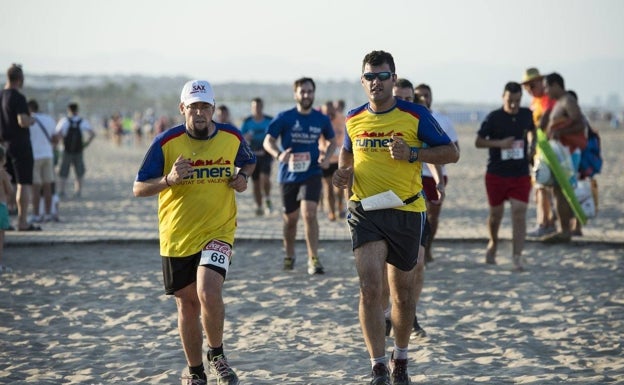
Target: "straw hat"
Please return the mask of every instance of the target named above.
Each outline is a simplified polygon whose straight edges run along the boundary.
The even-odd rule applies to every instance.
[[[542,79],[543,77],[544,76],[540,74],[538,69],[533,67],[531,67],[526,70],[523,75],[522,82],[520,83],[524,84],[533,81],[531,80]]]

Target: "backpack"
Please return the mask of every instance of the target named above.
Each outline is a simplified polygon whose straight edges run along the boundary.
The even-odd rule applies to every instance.
[[[83,149],[83,145],[82,134],[80,127],[81,119],[74,121],[68,118],[69,124],[70,124],[66,134],[63,139],[64,143],[64,151],[67,153],[74,154],[81,153]]]
[[[582,178],[591,177],[601,172],[602,164],[603,160],[601,156],[601,147],[600,138],[597,132],[590,127],[588,129],[587,147],[581,151],[581,158],[579,166],[579,172]]]

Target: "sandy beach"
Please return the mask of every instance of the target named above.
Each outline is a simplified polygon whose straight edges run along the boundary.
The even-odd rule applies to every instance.
[[[601,197],[599,214],[584,227],[584,236],[566,245],[525,244],[528,272],[511,273],[509,211],[504,216],[497,266],[484,265],[486,201],[482,179],[487,152],[473,149],[475,127],[460,127],[462,160],[449,168],[451,182],[434,251],[435,261],[427,266],[425,285],[417,313],[429,337],[410,341],[410,373],[413,384],[624,384],[624,209],[621,200],[624,182],[618,171],[624,160],[622,131],[603,132],[605,168],[599,178]],[[156,229],[155,200],[132,198],[131,184],[145,148],[114,147],[99,137],[88,154],[88,174],[83,199],[62,202],[63,224],[46,224],[40,233],[8,233],[4,260],[14,271],[0,275],[0,384],[178,384],[185,362],[177,332],[174,300],[163,293]],[[240,219],[233,264],[225,286],[226,315],[225,350],[243,384],[368,384],[370,367],[357,316],[359,287],[345,225],[321,218],[321,258],[328,274],[309,277],[301,260],[292,272],[282,272],[281,219],[277,215],[255,218],[249,192],[239,195]],[[298,241],[297,255],[305,255],[305,243]],[[528,223],[532,228],[534,210],[531,206]],[[388,338],[388,356],[393,343]]]

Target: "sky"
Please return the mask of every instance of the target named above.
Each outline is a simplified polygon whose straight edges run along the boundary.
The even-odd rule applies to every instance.
[[[624,0],[531,0],[515,1],[493,0],[313,0],[309,1],[285,0],[53,0],[0,0],[0,66],[7,68],[13,62],[22,64],[26,74],[90,75],[129,75],[182,76],[206,79],[215,84],[227,82],[288,83],[301,76],[310,76],[319,81],[345,80],[358,82],[364,55],[373,50],[386,50],[394,56],[397,74],[416,83],[428,83],[433,89],[435,100],[466,102],[499,102],[504,84],[512,80],[519,81],[525,68],[536,66],[542,73],[559,72],[566,81],[566,87],[577,91],[581,102],[595,104],[624,99]]]

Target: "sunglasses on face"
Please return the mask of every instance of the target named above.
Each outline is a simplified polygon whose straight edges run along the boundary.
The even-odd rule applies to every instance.
[[[368,81],[372,81],[377,78],[381,81],[384,81],[390,79],[393,74],[392,73],[388,71],[383,71],[385,72],[381,72],[373,73],[371,72],[363,74],[364,79]]]

